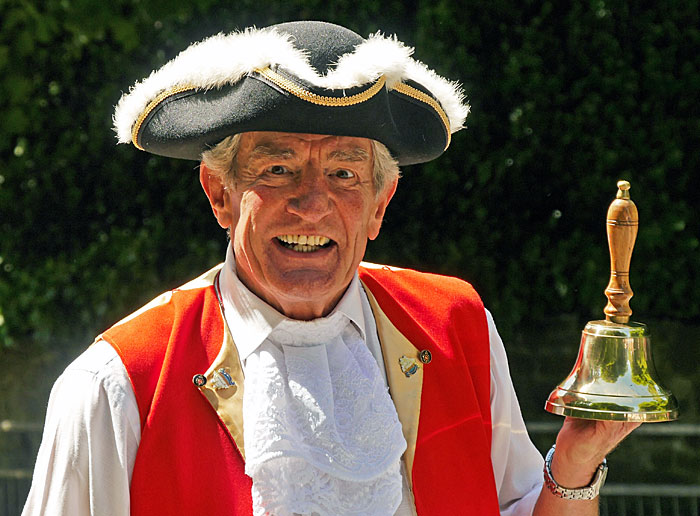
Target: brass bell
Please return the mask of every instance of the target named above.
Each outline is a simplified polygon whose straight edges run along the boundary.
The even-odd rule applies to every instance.
[[[613,421],[658,422],[676,420],[679,414],[678,403],[673,394],[658,383],[652,359],[650,334],[645,324],[628,321],[632,313],[628,303],[633,294],[629,281],[629,270],[632,252],[638,229],[638,216],[637,209],[629,194],[630,183],[619,180],[616,198],[609,207],[607,217],[607,231],[611,262],[610,280],[605,292],[608,302],[604,310],[606,320],[590,321],[584,328],[577,360],[569,376],[553,390],[545,404],[545,410],[551,413],[578,418]]]

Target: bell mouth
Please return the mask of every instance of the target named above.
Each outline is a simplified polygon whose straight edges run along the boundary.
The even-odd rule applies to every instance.
[[[633,397],[602,395],[595,395],[588,393],[571,391],[558,387],[550,395],[545,405],[545,410],[554,414],[578,418],[608,421],[653,422],[663,422],[676,420],[679,416],[678,404],[674,396],[669,394],[652,397]]]

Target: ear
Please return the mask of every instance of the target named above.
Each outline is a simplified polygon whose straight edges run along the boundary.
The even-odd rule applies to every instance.
[[[379,234],[380,228],[388,205],[395,193],[398,183],[398,177],[391,184],[385,185],[384,189],[377,198],[374,210],[369,222],[368,231],[368,238],[372,240],[376,239]]]
[[[232,200],[220,177],[210,169],[202,162],[200,165],[200,182],[209,201],[215,217],[222,228],[230,228],[233,223]]]

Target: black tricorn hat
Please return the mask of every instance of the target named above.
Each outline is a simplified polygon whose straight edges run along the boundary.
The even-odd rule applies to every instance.
[[[192,45],[123,95],[115,110],[114,123],[120,143],[130,143],[147,152],[175,158],[199,160],[201,153],[230,135],[250,131],[273,131],[367,137],[384,143],[402,166],[436,159],[448,147],[452,133],[461,129],[469,110],[459,85],[443,78],[411,57],[413,50],[397,40],[377,33],[365,39],[344,27],[324,22],[299,21],[214,36]]]

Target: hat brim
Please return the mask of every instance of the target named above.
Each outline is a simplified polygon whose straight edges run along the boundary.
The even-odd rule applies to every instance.
[[[136,146],[151,153],[175,158],[199,160],[201,153],[232,134],[254,131],[277,131],[364,137],[384,143],[401,166],[429,161],[440,155],[449,145],[451,133],[447,117],[438,102],[420,85],[411,81],[396,84],[390,91],[382,77],[371,85],[343,90],[340,96],[337,91],[314,88],[277,66],[275,70],[268,68],[248,74],[235,84],[209,90],[181,87],[161,95],[149,105],[133,128],[132,140]]]

